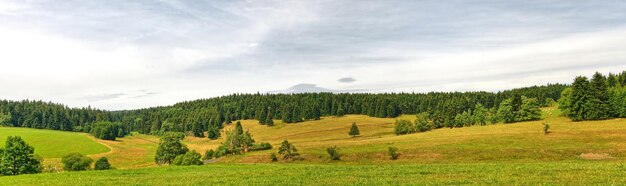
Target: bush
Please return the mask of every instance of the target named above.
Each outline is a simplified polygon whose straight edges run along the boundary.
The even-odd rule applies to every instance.
[[[274,162],[278,161],[277,157],[275,153],[273,153],[270,155],[270,159],[273,163]]]
[[[83,155],[79,153],[71,153],[61,158],[64,165],[64,170],[69,171],[80,171],[89,169],[91,164],[93,161],[92,159]]]
[[[106,170],[111,169],[111,165],[109,163],[107,158],[105,157],[101,157],[95,162],[94,169],[97,170]]]
[[[340,160],[341,156],[338,151],[338,148],[335,146],[327,148],[327,152],[329,155],[331,160]]]
[[[545,135],[550,134],[548,133],[552,133],[549,131],[550,125],[546,123],[543,123],[544,127],[543,130]]]
[[[388,155],[389,155],[391,160],[395,160],[398,159],[399,155],[397,152],[399,150],[395,147],[388,147]]]
[[[395,125],[395,134],[398,135],[409,134],[414,132],[414,128],[412,123],[410,121],[406,120],[396,120]]]
[[[272,149],[272,145],[268,143],[261,143],[257,144],[253,144],[252,148],[251,146],[251,151],[255,151],[268,150]]]
[[[182,166],[191,165],[201,165],[204,163],[201,161],[201,157],[200,153],[199,153],[194,150],[190,151],[189,151],[182,155],[179,155],[174,159],[173,164],[176,165],[184,165]]]
[[[281,143],[281,147],[279,149],[279,154],[283,155],[283,159],[286,160],[290,159],[295,160],[300,160],[302,159],[297,152],[297,150],[294,145],[291,144],[286,140]]]
[[[205,153],[205,156],[203,158],[204,160],[208,160],[213,159],[214,155],[215,155],[215,151],[211,149],[209,151],[208,149]]]

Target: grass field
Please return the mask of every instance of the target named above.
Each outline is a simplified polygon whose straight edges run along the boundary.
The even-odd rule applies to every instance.
[[[549,163],[485,163],[463,164],[429,164],[419,165],[415,164],[405,165],[394,164],[372,165],[320,164],[285,163],[269,164],[222,164],[186,167],[179,167],[175,166],[126,170],[90,171],[66,173],[57,173],[0,177],[0,182],[4,185],[153,185],[401,185],[440,185],[444,184],[457,185],[465,184],[522,185],[620,185],[626,182],[626,168],[622,163],[606,162],[551,162]]]
[[[109,152],[111,150],[103,145],[91,139],[88,134],[82,133],[48,130],[24,128],[6,127],[0,127],[0,146],[4,146],[7,136],[20,136],[29,144],[35,148],[35,153],[44,158],[59,158],[71,152],[78,152],[84,154],[97,154]]]
[[[0,183],[24,185],[44,183],[90,185],[99,183],[128,185],[141,184],[175,184],[198,185],[224,184],[239,185],[280,183],[284,184],[309,185],[363,184],[367,185],[408,184],[498,184],[503,185],[520,184],[525,185],[548,184],[583,185],[596,184],[623,184],[626,180],[626,142],[626,118],[600,121],[573,122],[559,115],[559,111],[553,108],[544,108],[543,120],[539,121],[458,128],[444,128],[422,133],[399,136],[393,134],[393,124],[396,118],[374,118],[358,115],[349,115],[342,117],[326,117],[321,120],[290,124],[285,124],[277,120],[274,127],[260,125],[254,120],[241,121],[245,130],[249,130],[257,142],[270,142],[275,149],[221,158],[216,163],[192,167],[156,166],[153,161],[158,141],[156,136],[136,134],[114,141],[96,140],[111,148],[110,152],[92,155],[92,157],[107,156],[114,167],[127,170],[95,171],[30,175],[0,178]],[[279,145],[285,138],[294,144],[305,159],[304,161],[270,163],[269,154],[276,152]],[[189,147],[202,153],[207,149],[215,149],[224,139],[212,140],[201,138],[187,137],[184,141]],[[324,149],[336,145],[343,156],[341,161],[335,162],[330,161]],[[400,159],[394,161],[389,160],[386,149],[390,146],[399,147]],[[360,137],[350,137],[347,133],[352,122],[356,122],[362,132]],[[551,124],[550,134],[543,135],[543,123]],[[404,115],[399,118],[414,119],[412,115]],[[229,125],[224,128],[230,131],[235,126]]]

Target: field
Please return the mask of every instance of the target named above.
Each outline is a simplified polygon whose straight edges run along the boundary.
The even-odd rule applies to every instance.
[[[34,129],[26,128],[0,127],[0,146],[4,146],[7,136],[20,136],[29,144],[35,148],[35,153],[44,158],[59,158],[71,152],[78,152],[82,154],[97,154],[109,152],[111,150],[103,145],[91,139],[90,135],[83,133],[69,132],[49,130]]]
[[[260,125],[254,120],[242,120],[243,129],[250,131],[257,142],[270,142],[275,148],[271,150],[248,153],[244,155],[224,157],[209,165],[188,167],[158,166],[153,163],[158,137],[136,134],[114,141],[96,140],[112,149],[109,153],[92,155],[92,157],[107,156],[117,170],[27,175],[0,178],[0,183],[11,185],[25,185],[45,183],[54,184],[90,185],[100,183],[126,185],[145,184],[149,185],[162,184],[208,185],[217,184],[245,185],[256,184],[334,185],[339,184],[372,185],[417,184],[498,184],[503,185],[520,184],[525,185],[548,184],[583,185],[594,184],[621,184],[626,182],[626,142],[626,118],[600,121],[573,122],[559,115],[559,111],[553,108],[543,108],[544,119],[540,121],[434,130],[429,132],[399,136],[393,135],[393,122],[398,118],[374,118],[358,115],[349,115],[342,117],[327,117],[320,120],[291,124],[284,124],[277,120],[274,127]],[[285,138],[294,144],[306,160],[295,162],[280,161],[276,163],[270,163],[269,154],[277,152],[277,147]],[[189,147],[202,153],[207,149],[216,148],[223,139],[211,140],[204,138],[187,137],[184,141]],[[324,149],[336,145],[343,156],[341,161],[330,161]],[[389,146],[397,147],[401,157],[397,160],[390,160],[386,153]],[[352,137],[347,134],[352,121],[360,127],[361,137]],[[544,122],[549,124],[551,133],[546,136],[542,131]],[[415,116],[405,115],[399,117],[412,120]],[[225,129],[232,130],[234,126],[229,124]],[[38,144],[32,141],[27,138],[28,143]],[[68,133],[86,137],[78,133]]]
[[[0,182],[4,185],[149,185],[396,185],[400,184],[425,185],[436,185],[447,184],[454,185],[467,184],[518,185],[620,185],[626,182],[626,168],[623,164],[614,162],[548,162],[544,163],[484,163],[462,164],[416,164],[404,165],[394,164],[372,165],[318,164],[289,163],[265,164],[222,164],[186,167],[174,167],[144,168],[127,170],[90,171],[67,173],[57,173],[4,177],[0,178]]]

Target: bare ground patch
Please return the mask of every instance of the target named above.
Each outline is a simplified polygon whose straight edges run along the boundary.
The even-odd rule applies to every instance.
[[[584,153],[578,156],[580,157],[580,158],[588,160],[601,160],[614,159],[616,158],[609,155],[610,154],[602,153]]]

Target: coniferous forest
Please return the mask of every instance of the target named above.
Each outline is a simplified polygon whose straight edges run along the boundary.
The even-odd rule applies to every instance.
[[[0,125],[9,126],[83,132],[89,132],[102,139],[115,139],[135,131],[140,133],[157,135],[167,132],[184,132],[189,135],[204,137],[206,131],[209,138],[216,139],[220,134],[220,130],[224,125],[240,119],[257,119],[261,125],[273,125],[274,120],[281,120],[286,123],[296,123],[307,120],[316,120],[323,116],[342,116],[348,114],[359,114],[382,118],[390,118],[405,114],[416,114],[427,113],[427,120],[431,120],[435,128],[446,127],[460,127],[468,125],[501,122],[508,123],[538,119],[529,111],[522,108],[532,106],[550,106],[557,101],[568,117],[576,121],[585,120],[596,120],[620,117],[626,117],[626,71],[619,74],[611,74],[607,76],[597,73],[589,80],[585,77],[577,77],[572,85],[553,84],[515,89],[495,93],[489,92],[441,92],[419,93],[388,93],[380,94],[356,93],[245,94],[235,94],[219,97],[182,102],[174,105],[134,110],[110,111],[89,108],[70,108],[61,104],[30,100],[18,101],[0,100]]]

